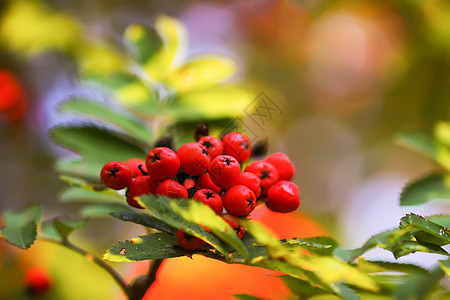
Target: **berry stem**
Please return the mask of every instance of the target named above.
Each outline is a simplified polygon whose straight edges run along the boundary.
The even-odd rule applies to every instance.
[[[132,294],[129,299],[132,300],[140,300],[143,298],[147,291],[155,281],[156,279],[156,275],[163,261],[163,259],[155,259],[150,262],[148,271],[143,282],[140,282],[136,281],[137,283],[136,285],[132,285],[130,286],[132,293]]]

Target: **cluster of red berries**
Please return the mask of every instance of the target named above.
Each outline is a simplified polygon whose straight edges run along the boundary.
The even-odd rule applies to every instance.
[[[145,161],[136,158],[123,162],[113,161],[106,164],[101,171],[101,181],[107,186],[116,190],[127,188],[126,199],[128,204],[136,208],[143,208],[135,198],[141,195],[148,194],[164,195],[170,198],[190,198],[208,205],[217,215],[221,215],[224,219],[237,233],[241,239],[246,230],[239,225],[238,217],[247,217],[254,209],[258,200],[265,202],[268,208],[276,212],[285,213],[295,211],[300,204],[299,191],[297,185],[290,181],[295,174],[294,166],[287,156],[281,153],[275,153],[260,161],[255,161],[248,164],[243,173],[240,165],[249,159],[252,153],[252,148],[249,138],[240,133],[232,132],[225,135],[221,140],[215,137],[207,135],[197,136],[197,141],[184,144],[176,152],[167,147],[156,147],[148,153]],[[181,246],[187,249],[197,249],[204,245],[204,242],[179,230],[177,237]],[[224,210],[228,213],[223,214]]]

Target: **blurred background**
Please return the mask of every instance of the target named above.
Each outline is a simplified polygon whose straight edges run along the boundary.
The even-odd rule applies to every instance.
[[[410,211],[425,215],[450,212],[450,208],[437,201],[418,207],[399,208],[398,195],[406,182],[436,167],[429,160],[397,145],[394,140],[397,133],[411,129],[430,130],[437,120],[450,120],[450,3],[444,0],[414,1],[320,1],[313,0],[215,1],[113,1],[19,0],[0,2],[0,158],[2,166],[0,211],[16,209],[34,201],[43,202],[46,218],[64,214],[77,217],[77,206],[58,203],[58,193],[66,184],[59,180],[54,168],[55,160],[70,154],[48,141],[47,129],[68,119],[57,111],[58,103],[72,94],[85,92],[77,80],[80,68],[109,67],[121,59],[92,63],[93,53],[106,53],[109,48],[123,49],[122,37],[126,27],[132,23],[152,24],[162,14],[177,18],[186,28],[186,55],[215,52],[237,61],[238,72],[231,80],[247,87],[252,100],[271,104],[277,112],[258,122],[248,114],[244,126],[259,139],[269,138],[269,153],[281,151],[287,154],[298,168],[295,182],[299,185],[302,201],[299,214],[278,226],[293,229],[288,233],[297,236],[332,235],[345,247],[360,247],[371,235],[397,226],[400,218]],[[30,267],[43,267],[49,271],[54,282],[56,299],[108,299],[121,297],[107,274],[65,249],[39,242],[27,252],[15,250],[0,240],[0,282],[10,282],[9,289],[0,289],[0,299],[16,298],[24,282],[24,273]],[[90,220],[86,229],[76,233],[73,239],[98,255],[117,241],[143,234],[140,228],[109,219]],[[169,265],[153,289],[154,295],[167,295],[170,279],[192,286],[196,283],[179,277],[183,262],[189,271],[198,268],[220,268],[198,258],[187,262],[182,258]],[[435,262],[435,256],[414,254],[399,260],[428,266]],[[114,265],[128,278],[146,270],[134,264]],[[392,260],[392,255],[374,249],[367,257]],[[272,287],[284,297],[288,293],[276,281]],[[92,280],[82,274],[95,274],[99,284],[92,285]],[[223,290],[227,285],[210,288]]]

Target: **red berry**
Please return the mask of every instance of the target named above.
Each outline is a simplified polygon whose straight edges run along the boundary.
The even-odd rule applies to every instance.
[[[212,190],[217,193],[219,193],[221,189],[221,188],[214,184],[211,179],[209,173],[204,173],[197,179],[196,186],[202,189],[208,189]]]
[[[282,153],[275,153],[266,157],[265,160],[266,161],[272,164],[277,170],[279,174],[279,180],[290,180],[294,177],[295,173],[295,167],[288,157],[288,156]]]
[[[223,145],[224,151],[223,149],[224,154],[233,156],[241,163],[249,159],[250,158],[252,149],[250,141],[248,137],[240,133],[234,132],[230,132],[223,137]]]
[[[269,209],[276,212],[285,213],[291,212],[296,210],[300,206],[299,191],[297,185],[293,182],[282,180],[271,186],[268,191],[266,204]]]
[[[239,179],[238,184],[243,185],[249,188],[249,189],[253,191],[257,199],[260,197],[261,191],[260,180],[258,176],[252,173],[248,172],[242,172]]]
[[[26,279],[25,279],[27,287],[30,292],[33,296],[41,296],[45,294],[49,291],[51,285],[50,281],[50,277],[47,272],[43,269],[39,268],[31,268],[33,269],[29,269],[26,273]]]
[[[209,166],[208,171],[211,179],[214,184],[221,188],[227,189],[235,185],[239,179],[241,171],[240,169],[240,165],[237,160],[233,157],[228,155],[220,155],[213,159]]]
[[[229,189],[225,194],[223,198],[223,204],[228,213],[237,216],[245,216],[251,213],[255,207],[256,203],[256,197],[254,193],[250,189],[245,186],[241,185],[236,185]]]
[[[156,190],[157,183],[148,176],[138,176],[140,177],[133,178],[128,188],[126,195],[126,199],[128,204],[133,207],[138,208],[143,208],[135,198],[142,195],[154,194]]]
[[[112,161],[104,165],[100,173],[100,177],[102,182],[108,187],[116,190],[120,190],[126,187],[130,184],[132,177],[132,173],[129,167],[125,163],[117,161]]]
[[[188,198],[188,192],[186,188],[184,186],[177,182],[173,180],[168,179],[159,184],[156,190],[156,194],[166,196],[170,198]]]
[[[195,200],[203,203],[207,205],[219,216],[222,212],[223,208],[223,204],[222,197],[218,194],[211,190],[207,189],[201,189],[196,192],[193,198]]]
[[[194,179],[190,178],[188,178],[184,181],[183,186],[187,189],[189,189],[195,186],[195,182]]]
[[[186,233],[180,229],[178,229],[177,234],[177,240],[180,246],[185,249],[190,250],[196,250],[204,246],[207,243],[202,240],[196,237]],[[202,226],[205,230],[209,232],[209,230],[208,230]]]
[[[149,152],[146,159],[146,163],[147,171],[152,179],[153,179],[157,182],[161,182],[165,180],[173,177],[177,174],[180,167],[180,162],[178,157],[174,151],[168,148],[162,147],[158,147]]]
[[[212,159],[219,155],[223,154],[223,143],[218,138],[211,136],[202,136],[204,137],[200,138],[199,143],[201,144],[208,150],[209,156]]]
[[[233,229],[237,234],[238,236],[241,240],[245,233],[245,228],[239,224],[239,218],[229,214],[225,214],[221,216]]]
[[[202,144],[194,142],[183,144],[178,150],[177,155],[179,159],[182,170],[187,174],[193,176],[197,176],[203,174],[208,168],[210,161],[207,150]]]
[[[261,189],[261,193],[263,196],[267,195],[267,189],[274,184],[279,180],[279,176],[278,172],[274,166],[270,163],[265,161],[256,161],[251,163],[246,167],[245,172],[249,172],[254,174],[258,176],[260,180]]]
[[[142,175],[144,175],[141,170],[140,167],[145,173],[147,172],[146,167],[145,161],[141,159],[137,158],[131,158],[125,162],[128,166],[130,169],[132,173],[132,177],[144,176]]]

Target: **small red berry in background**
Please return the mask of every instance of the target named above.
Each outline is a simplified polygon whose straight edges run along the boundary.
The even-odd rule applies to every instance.
[[[230,132],[223,137],[222,141],[224,150],[223,149],[224,154],[232,156],[236,158],[239,163],[241,163],[249,159],[252,151],[252,147],[250,141],[248,137],[240,133],[234,132]]]
[[[46,271],[45,269],[37,268],[34,268],[27,270],[25,279],[27,288],[31,295],[36,296],[41,296],[45,294],[49,291],[51,286],[50,277]]]
[[[173,177],[177,174],[180,167],[180,162],[178,157],[176,153],[172,150],[168,148],[162,147],[152,149],[147,156],[146,161],[146,165],[147,171],[150,177],[156,181],[161,182],[165,180]]]
[[[193,176],[197,176],[205,173],[209,166],[210,160],[207,149],[201,144],[196,142],[191,142],[183,145],[177,150],[177,155],[180,161],[180,165],[183,171],[187,174]]]
[[[223,143],[218,138],[211,136],[203,136],[198,142],[204,146],[208,151],[208,156],[209,154],[210,159],[214,159],[217,156],[222,154],[223,152]]]
[[[132,173],[132,177],[136,177],[144,175],[141,170],[141,169],[146,173],[147,173],[146,164],[144,160],[137,158],[131,158],[125,162],[128,166],[130,169]],[[141,166],[140,168],[138,167]]]
[[[196,192],[193,198],[195,200],[203,203],[210,207],[217,215],[221,215],[223,208],[223,204],[222,197],[218,194],[211,190],[207,189],[201,189]]]
[[[156,194],[166,196],[170,198],[188,198],[188,192],[186,188],[184,186],[177,182],[173,180],[168,179],[159,184],[156,190]]]
[[[239,162],[233,157],[228,155],[220,155],[213,159],[209,166],[208,172],[213,183],[218,186],[222,188],[226,189],[230,188],[235,185],[239,179],[241,171]]]
[[[207,243],[202,240],[191,235],[186,233],[180,229],[178,229],[177,234],[177,240],[180,246],[185,249],[190,250],[196,250],[204,246]],[[208,232],[210,232],[209,231],[206,227],[200,226],[204,229]]]
[[[276,212],[284,213],[293,212],[298,208],[300,204],[299,191],[297,185],[292,182],[283,180],[276,183],[269,188],[267,196],[266,204],[269,209]]]
[[[261,193],[263,196],[267,195],[267,189],[274,184],[279,180],[278,170],[270,163],[265,161],[256,161],[251,163],[246,167],[245,172],[249,172],[257,175],[260,180],[261,189]]]
[[[183,186],[187,189],[193,188],[196,185],[195,180],[191,178],[188,178],[184,181]]]
[[[221,216],[230,226],[231,226],[238,236],[238,237],[242,239],[242,238],[245,234],[245,228],[240,225],[239,222],[239,218],[229,214],[225,214]]]
[[[137,208],[144,208],[138,202],[135,198],[139,196],[153,194],[156,192],[157,185],[155,181],[150,178],[152,177],[146,176],[139,176],[132,179],[131,183],[129,184],[126,196],[127,203],[131,206]]]
[[[266,161],[270,163],[277,169],[279,176],[279,180],[291,180],[295,175],[295,167],[288,157],[288,156],[282,153],[275,153],[266,157],[265,160]]]
[[[219,193],[221,189],[221,188],[214,184],[211,179],[209,173],[205,173],[198,177],[196,184],[196,186],[202,189],[208,189],[212,190],[217,193]]]
[[[256,203],[256,197],[254,193],[250,189],[245,186],[241,185],[236,185],[229,189],[225,194],[223,198],[223,203],[224,207],[228,213],[237,216],[246,216],[252,212],[255,207]]]
[[[103,184],[112,189],[119,190],[123,189],[129,185],[132,179],[132,173],[129,167],[125,163],[117,161],[112,161],[104,165],[100,173],[100,177]]]
[[[243,185],[249,188],[249,189],[253,191],[257,199],[260,197],[261,191],[260,180],[258,176],[252,173],[248,172],[242,172],[239,179],[238,184]]]
[[[21,120],[24,116],[27,110],[28,106],[28,102],[27,97],[23,88],[14,75],[7,71],[0,71],[0,117],[7,121],[11,122],[15,122]]]

